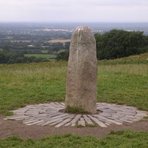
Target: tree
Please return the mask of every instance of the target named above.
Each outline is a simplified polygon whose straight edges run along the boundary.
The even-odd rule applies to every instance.
[[[67,62],[69,55],[69,51],[61,50],[63,51],[59,51],[56,58],[58,60],[66,60]]]
[[[118,58],[135,54],[138,54],[144,52],[143,47],[147,45],[146,44],[148,45],[147,41],[148,42],[146,38],[143,34],[143,32],[138,32],[140,31],[134,32],[136,31],[131,32],[122,30],[112,30],[109,32],[105,32],[107,33],[100,35],[102,34],[95,34],[97,50],[97,55],[98,59],[107,59]]]

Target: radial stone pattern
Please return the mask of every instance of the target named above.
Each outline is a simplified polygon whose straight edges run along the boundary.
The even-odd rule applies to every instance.
[[[4,119],[7,120],[22,120],[24,124],[28,125],[53,126],[57,128],[62,126],[67,127],[67,126],[74,127],[97,126],[104,127],[104,128],[112,124],[121,125],[127,123],[132,123],[140,120],[147,116],[148,114],[146,111],[143,111],[137,110],[137,108],[124,105],[120,105],[104,103],[97,103],[97,108],[98,112],[94,114],[73,114],[64,112],[65,107],[65,103],[53,102],[48,104],[29,105],[23,108],[18,109],[13,111],[14,115],[8,117]]]

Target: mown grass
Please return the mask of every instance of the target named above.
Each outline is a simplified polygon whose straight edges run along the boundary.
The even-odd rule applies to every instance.
[[[141,65],[129,64],[123,65],[119,64],[121,65],[101,65],[100,68],[100,72],[98,76],[98,101],[113,102],[122,104],[126,104],[135,106],[141,109],[148,110],[148,69],[147,65],[139,64]]]
[[[67,66],[67,62],[56,62],[52,61],[52,62],[43,63],[21,64],[12,64],[8,65],[4,64],[0,65],[0,114],[8,115],[9,111],[29,104],[40,103],[54,101],[64,101],[65,95],[66,71]],[[98,66],[97,99],[101,102],[110,102],[122,104],[132,105],[144,110],[148,110],[148,64],[138,63],[140,64],[123,64],[116,62],[116,64],[109,63],[99,63]]]
[[[9,110],[26,105],[27,104],[43,102],[52,101],[60,101],[64,100],[65,90],[65,83],[66,67],[66,63],[60,62],[49,62],[47,63],[25,64],[4,65],[0,65],[0,112],[3,113],[7,112]]]
[[[38,140],[30,140],[32,139],[27,140],[23,140],[19,138],[13,137],[1,140],[0,141],[0,147],[3,148],[47,148],[147,148],[148,146],[148,133],[144,132],[141,132],[122,131],[118,132],[109,134],[106,138],[102,139],[100,139],[93,137],[83,137],[70,135],[60,136],[49,137],[49,138]]]

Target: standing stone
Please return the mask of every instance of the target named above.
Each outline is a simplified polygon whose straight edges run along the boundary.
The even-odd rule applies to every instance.
[[[87,27],[77,27],[72,36],[70,48],[70,52],[68,64],[67,80],[66,89],[66,98],[65,102],[67,110],[70,108],[71,109],[77,111],[82,111],[90,113],[95,113],[96,111],[96,88],[97,68],[96,47],[96,42],[93,34],[89,28]]]

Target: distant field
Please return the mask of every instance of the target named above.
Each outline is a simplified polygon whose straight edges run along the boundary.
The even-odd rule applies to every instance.
[[[83,137],[70,135],[60,136],[54,136],[47,138],[46,138],[39,140],[30,140],[32,139],[27,140],[23,140],[19,138],[13,137],[5,139],[1,139],[0,142],[0,147],[3,148],[47,148],[147,148],[148,144],[148,133],[146,132],[141,132],[122,131],[118,132],[109,134],[106,138],[100,139],[93,137]]]
[[[52,62],[39,63],[25,64],[9,64],[11,65],[1,64],[0,67],[0,114],[7,114],[10,110],[24,106],[28,104],[45,102],[54,101],[64,101],[65,95],[66,71],[67,66],[67,62],[56,62],[52,61]],[[132,105],[144,110],[148,110],[148,64],[139,63],[137,64],[131,63],[133,64],[123,64],[119,63],[113,64],[105,61],[98,64],[98,72],[97,97],[98,101],[103,102],[110,102],[122,104]]]
[[[72,41],[69,39],[56,39],[48,41],[48,43],[64,43]]]
[[[47,59],[55,59],[56,57],[56,55],[50,54],[26,54],[23,56],[29,57],[33,57]]]

